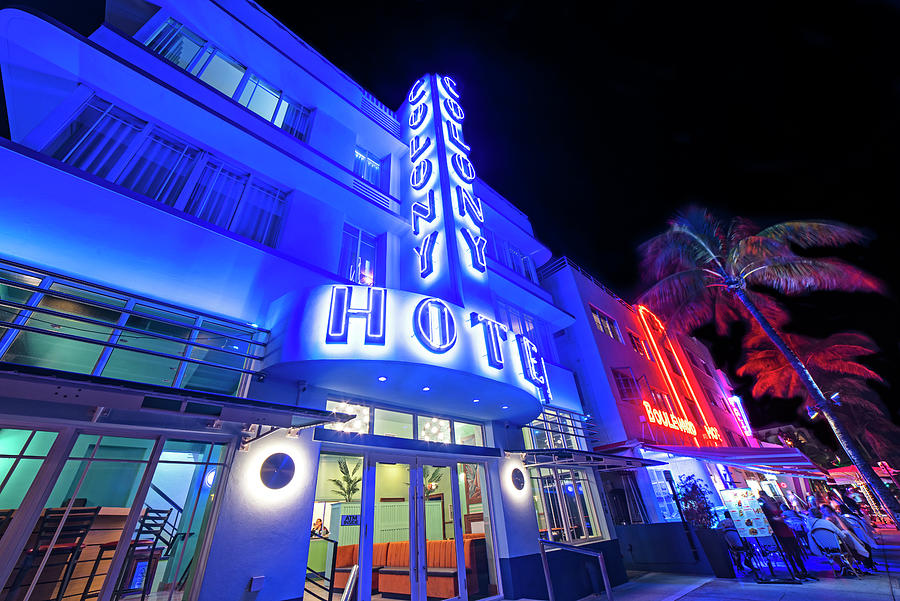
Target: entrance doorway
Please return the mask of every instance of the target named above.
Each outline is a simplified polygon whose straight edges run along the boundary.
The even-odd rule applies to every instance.
[[[326,540],[314,536],[310,543],[310,555],[305,596],[307,601],[325,601],[327,588],[331,588],[331,601],[337,601],[350,582],[349,576],[357,566],[356,600],[400,599],[414,601],[473,601],[498,594],[498,579],[487,499],[485,465],[480,463],[463,463],[450,459],[418,456],[348,455],[323,453],[320,457],[314,520],[325,524]]]

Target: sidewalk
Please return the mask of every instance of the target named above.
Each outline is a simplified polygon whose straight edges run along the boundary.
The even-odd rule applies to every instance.
[[[879,572],[858,579],[844,578],[834,579],[826,561],[817,557],[809,558],[807,565],[811,573],[819,578],[819,582],[805,582],[801,584],[759,584],[749,579],[719,579],[710,577],[657,573],[647,573],[639,575],[625,584],[615,587],[613,591],[615,601],[822,601],[896,601],[900,596],[900,533],[896,530],[879,530],[877,537],[882,546],[874,552]],[[606,599],[606,595],[600,595],[596,600]]]

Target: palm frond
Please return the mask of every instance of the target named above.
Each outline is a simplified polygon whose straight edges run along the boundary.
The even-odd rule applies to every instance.
[[[846,291],[885,292],[885,287],[881,281],[860,269],[841,260],[830,258],[809,258],[794,256],[773,258],[766,262],[765,268],[753,272],[746,280],[750,283],[770,287],[784,294],[793,295],[825,290],[838,291]]]
[[[721,261],[726,251],[725,246],[725,235],[723,226],[714,216],[705,209],[697,206],[689,206],[678,213],[675,217],[670,220],[670,227],[672,231],[682,233],[692,238],[696,244],[689,246],[693,252],[696,264],[702,264],[712,261]]]
[[[645,305],[666,322],[670,328],[680,332],[686,332],[706,323],[712,318],[712,305],[708,297],[712,292],[707,286],[706,273],[698,268],[669,275],[661,279],[638,298],[638,304]]]
[[[691,248],[694,244],[694,240],[680,232],[668,230],[645,242],[638,247],[638,252],[641,259],[641,272],[646,281],[654,281],[678,272],[695,267],[694,260],[697,251]]]
[[[871,238],[863,230],[837,221],[817,220],[785,221],[766,228],[759,232],[759,236],[765,236],[781,242],[795,245],[801,248],[824,247],[832,247],[864,242]]]

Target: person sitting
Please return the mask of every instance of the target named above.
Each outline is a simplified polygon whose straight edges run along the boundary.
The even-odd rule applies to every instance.
[[[724,513],[724,518],[716,524],[716,529],[723,531],[724,537],[734,560],[735,565],[741,566],[741,556],[743,555],[743,565],[752,571],[755,570],[752,561],[753,549],[740,535],[737,530],[730,512],[726,510]]]
[[[835,524],[840,529],[840,536],[854,557],[859,561],[868,569],[876,570],[872,556],[871,547],[867,545],[857,537],[853,530],[853,528],[828,506],[823,504],[820,508],[822,517]]]
[[[805,528],[805,522],[802,516],[795,511],[789,508],[786,504],[782,503],[780,507],[782,511],[782,516],[785,522],[791,529],[799,540],[803,542],[804,546],[808,548],[808,543],[807,532]]]
[[[808,512],[807,525],[809,532],[810,549],[813,554],[828,558],[840,564],[841,568],[840,575],[845,577],[857,575],[850,561],[852,554],[844,542],[841,529],[831,521],[824,518],[820,507],[811,507]]]
[[[762,510],[772,529],[773,535],[783,552],[783,556],[793,576],[800,579],[816,579],[807,570],[804,561],[803,554],[793,530],[786,524],[780,508],[773,498],[764,492],[760,492],[759,497],[762,506]]]
[[[324,538],[328,536],[329,532],[328,528],[324,526],[322,518],[317,518],[312,526],[311,533],[317,536]]]

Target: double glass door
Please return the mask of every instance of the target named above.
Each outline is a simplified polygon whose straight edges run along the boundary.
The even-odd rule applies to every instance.
[[[355,588],[354,601],[379,601],[384,598],[416,601],[475,601],[500,594],[491,525],[485,463],[460,463],[452,459],[368,453],[361,454],[325,451],[319,457],[316,490],[304,601],[339,601],[349,586]],[[354,572],[358,575],[355,584],[350,576]]]
[[[359,599],[408,598],[414,601],[461,599],[466,588],[466,570],[463,546],[456,543],[464,538],[459,504],[460,492],[457,464],[416,458],[400,461],[394,458],[372,457],[367,475],[370,484],[363,489],[371,491],[371,503],[364,504],[371,510],[371,518],[362,522],[373,526],[363,530]]]

